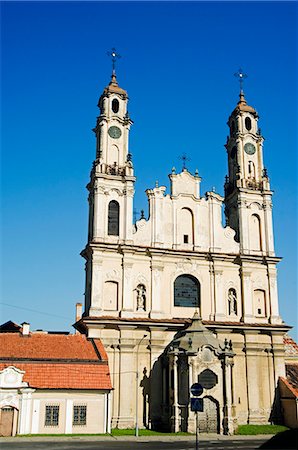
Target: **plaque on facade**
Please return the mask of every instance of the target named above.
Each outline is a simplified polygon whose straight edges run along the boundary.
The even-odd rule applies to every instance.
[[[214,372],[209,369],[207,369],[205,370],[199,374],[198,378],[198,382],[206,389],[210,389],[214,387],[218,382],[218,377]]]

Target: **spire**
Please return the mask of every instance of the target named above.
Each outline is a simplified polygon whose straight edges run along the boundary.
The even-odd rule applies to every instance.
[[[127,98],[127,92],[118,85],[116,74],[116,63],[117,59],[121,58],[121,55],[117,53],[115,48],[112,48],[110,52],[107,52],[107,55],[111,57],[112,65],[112,71],[111,80],[109,84],[104,90],[103,95],[111,93],[114,93],[119,95],[123,97],[123,98]]]
[[[252,113],[252,114],[257,116],[257,113],[255,109],[247,104],[243,88],[243,82],[246,77],[247,79],[247,75],[243,72],[241,68],[239,68],[238,73],[237,71],[234,75],[239,81],[240,87],[239,100],[236,107],[233,112],[232,114],[238,113],[239,111],[243,111]]]
[[[115,48],[113,47],[110,52],[107,52],[107,55],[111,57],[112,63],[112,81],[114,76],[115,80],[116,78],[116,69],[115,71],[116,63],[117,59],[121,58],[121,55],[117,53]]]
[[[243,72],[241,68],[239,68],[238,72],[237,72],[233,75],[237,78],[238,78],[240,86],[240,97],[242,94],[244,98],[243,83],[244,79],[247,78],[247,75]]]

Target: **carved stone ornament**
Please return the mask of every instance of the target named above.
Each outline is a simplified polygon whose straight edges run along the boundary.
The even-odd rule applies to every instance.
[[[236,233],[232,228],[228,227],[227,226],[224,230],[224,236],[228,239],[233,239]]]
[[[112,270],[106,273],[105,277],[105,281],[119,281],[120,279],[120,274],[118,270],[114,269],[112,269]]]
[[[25,372],[13,366],[9,366],[0,372],[0,388],[9,388],[7,387],[16,388],[25,387],[29,386],[27,382],[23,382],[23,376]]]

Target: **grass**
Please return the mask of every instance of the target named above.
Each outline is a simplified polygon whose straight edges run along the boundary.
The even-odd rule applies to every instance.
[[[288,428],[284,426],[280,425],[239,425],[237,430],[235,434],[240,435],[251,435],[268,434],[272,434],[274,435],[280,432],[282,432],[288,430]]]
[[[253,435],[270,434],[274,435],[280,432],[288,430],[288,428],[284,426],[278,425],[239,425],[236,431],[235,435]],[[18,435],[15,437],[64,437],[97,436],[109,436],[108,434],[85,434],[81,433],[79,434],[36,434]],[[183,432],[172,433],[168,432],[160,432],[154,431],[147,429],[139,429],[139,436],[188,436],[192,435],[191,433]],[[111,432],[110,436],[134,436],[135,434],[135,429],[123,429],[113,428]]]

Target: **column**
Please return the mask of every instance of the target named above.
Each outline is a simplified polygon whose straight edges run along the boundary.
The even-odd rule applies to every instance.
[[[278,324],[282,323],[282,321],[279,315],[278,299],[277,284],[277,271],[275,266],[273,265],[268,265],[268,284],[269,288],[270,310],[270,322],[274,324]]]
[[[124,196],[125,212],[123,215],[124,222],[123,227],[124,228],[123,237],[127,244],[133,243],[132,229],[133,217],[133,200],[134,190],[132,182],[126,184],[126,188],[124,192]]]
[[[66,402],[65,421],[65,434],[71,434],[72,432],[72,426],[73,408],[73,400],[69,399],[67,399]]]
[[[91,257],[91,297],[91,306],[89,312],[90,316],[96,316],[100,314],[103,309],[103,302],[102,295],[103,291],[102,282],[102,265],[103,261],[101,255],[93,253]]]
[[[134,327],[121,331],[121,337],[119,346],[120,350],[119,377],[119,390],[118,423],[118,428],[135,428],[135,395],[131,395],[136,391],[136,374],[134,368],[134,364],[133,351],[135,347],[135,343],[132,337]]]
[[[220,321],[224,319],[226,315],[226,308],[224,295],[223,282],[223,270],[222,270],[218,268],[214,268],[214,277],[215,281],[214,285],[215,289],[215,320]]]
[[[179,418],[178,397],[178,388],[179,390],[178,381],[178,356],[176,352],[174,355],[173,365],[174,375],[173,397],[173,405],[174,425],[174,430],[173,430],[175,433],[179,431]]]
[[[269,195],[265,195],[264,198],[263,208],[264,208],[265,230],[266,247],[267,253],[270,257],[275,255],[274,246],[273,232],[272,215],[272,209],[271,194]]]
[[[243,321],[247,323],[252,323],[256,320],[255,319],[253,311],[253,296],[252,289],[251,274],[251,270],[249,270],[245,267],[242,267],[241,271],[242,291],[242,307]]]
[[[151,266],[151,308],[150,317],[155,318],[162,317],[161,290],[161,276],[163,269],[162,263],[152,261]]]
[[[164,339],[164,335],[166,328],[161,329],[153,327],[150,327],[151,336],[150,341],[150,362],[151,372],[150,395],[151,423],[152,427],[156,430],[156,426],[160,425],[162,417],[162,410],[163,390],[162,379],[163,375],[162,370],[162,366],[160,358],[163,352],[166,345]]]
[[[215,320],[215,312],[216,308],[215,299],[215,283],[214,266],[213,261],[210,261],[209,264],[210,284],[210,308],[209,320]]]
[[[31,427],[32,413],[32,393],[35,392],[35,389],[25,388],[26,389],[21,389],[22,397],[21,395],[20,421],[19,426],[19,430],[18,434],[30,434]]]
[[[249,410],[248,415],[248,422],[251,424],[259,424],[264,422],[264,418],[261,414],[260,407],[260,394],[259,390],[261,385],[260,379],[259,364],[259,355],[262,350],[259,347],[257,343],[258,339],[256,331],[246,331],[245,334],[246,345],[245,343],[246,361],[247,382],[248,398],[248,406]]]
[[[133,314],[133,298],[132,275],[132,270],[133,262],[129,261],[124,255],[123,264],[122,262],[123,275],[122,279],[123,279],[122,307],[121,316],[132,316]]]
[[[238,203],[238,208],[239,224],[240,246],[240,251],[245,254],[249,254],[249,232],[248,221],[247,212],[246,201],[239,198]]]
[[[107,226],[107,204],[108,200],[107,196],[104,191],[104,187],[99,185],[99,179],[94,179],[93,194],[94,209],[93,218],[93,239],[104,239],[106,234]]]

